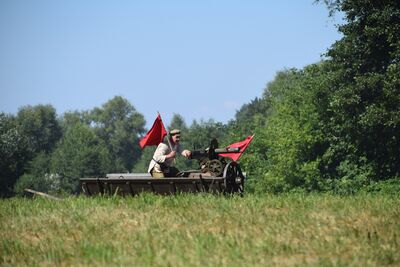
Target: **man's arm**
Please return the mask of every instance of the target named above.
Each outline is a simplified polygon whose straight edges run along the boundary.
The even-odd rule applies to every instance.
[[[175,157],[176,153],[177,152],[173,151],[169,152],[169,148],[166,144],[160,143],[157,148],[155,152],[153,157],[156,162],[159,163],[164,163],[166,159],[173,158]]]
[[[160,143],[157,147],[156,151],[154,153],[153,158],[156,162],[161,163],[165,162],[166,157],[168,150],[168,146],[162,143]]]
[[[181,155],[187,158],[189,158],[191,155],[191,151],[189,150],[183,149],[181,145],[179,145],[177,150],[178,150],[179,153],[181,153]]]

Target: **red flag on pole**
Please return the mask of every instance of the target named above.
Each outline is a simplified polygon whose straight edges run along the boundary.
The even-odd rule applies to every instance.
[[[240,148],[240,152],[236,153],[219,154],[220,156],[225,157],[230,157],[233,161],[237,161],[241,156],[245,150],[252,140],[254,136],[254,134],[250,136],[248,136],[245,140],[235,143],[234,143],[228,146],[227,148]]]
[[[167,134],[167,132],[163,124],[160,114],[159,113],[151,128],[147,134],[140,140],[139,144],[142,149],[146,146],[152,146],[157,145],[162,142],[164,138]]]

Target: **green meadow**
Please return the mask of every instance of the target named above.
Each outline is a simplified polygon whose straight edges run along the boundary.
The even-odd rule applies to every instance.
[[[194,266],[400,266],[400,199],[394,195],[362,194],[351,196],[338,196],[326,194],[248,195],[244,197],[229,197],[204,194],[195,195],[160,196],[145,194],[133,198],[107,197],[71,197],[58,201],[42,198],[13,198],[0,200],[0,266]]]

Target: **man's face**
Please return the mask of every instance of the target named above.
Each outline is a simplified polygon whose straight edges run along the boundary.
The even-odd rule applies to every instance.
[[[173,134],[172,139],[174,143],[179,143],[180,141],[180,135],[178,134],[174,135]]]

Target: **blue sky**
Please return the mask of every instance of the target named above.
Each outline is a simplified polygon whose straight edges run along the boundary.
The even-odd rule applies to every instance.
[[[16,113],[20,107],[27,105],[52,104],[60,115],[66,111],[91,109],[100,106],[115,95],[124,96],[146,118],[148,128],[152,124],[159,110],[167,125],[175,112],[182,115],[189,126],[194,119],[212,119],[225,123],[234,117],[236,110],[256,97],[260,97],[267,83],[273,79],[276,72],[285,68],[299,68],[318,61],[334,41],[341,37],[335,26],[340,21],[328,17],[328,11],[323,4],[313,4],[314,0],[283,0],[277,1],[255,0],[186,1],[180,0],[161,1],[121,0],[112,1],[98,0],[1,0],[0,8],[0,112]]]

